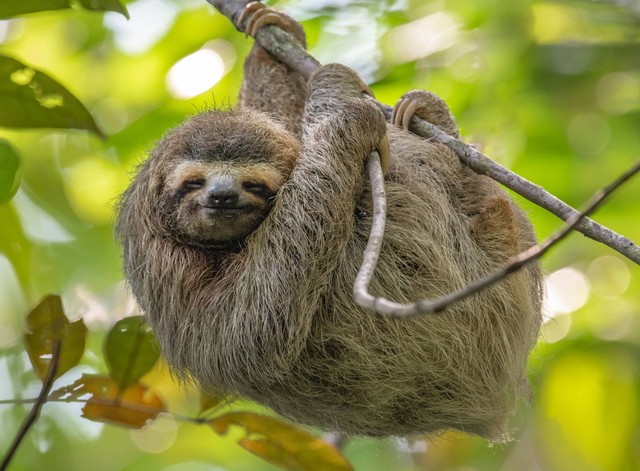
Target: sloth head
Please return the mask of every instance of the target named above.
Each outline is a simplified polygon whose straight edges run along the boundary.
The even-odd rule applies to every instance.
[[[252,111],[211,111],[195,116],[170,132],[159,142],[124,196],[120,208],[119,227],[126,229],[127,219],[144,217],[144,212],[149,212],[149,223],[160,227],[152,232],[168,235],[180,243],[205,248],[222,248],[235,246],[255,230],[268,215],[275,196],[288,177],[299,153],[299,143],[285,128],[263,113]],[[139,204],[142,197],[144,205]]]
[[[269,212],[273,199],[286,177],[271,162],[271,155],[246,160],[242,157],[227,159],[186,160],[180,163],[167,175],[162,197],[170,226],[178,235],[195,244],[214,247],[232,245],[243,239],[257,228]]]

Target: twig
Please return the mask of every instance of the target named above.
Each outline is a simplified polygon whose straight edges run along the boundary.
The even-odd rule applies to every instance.
[[[200,417],[192,417],[170,412],[163,408],[159,408],[151,406],[136,404],[124,401],[120,398],[111,398],[107,399],[98,397],[91,397],[91,401],[93,405],[111,406],[117,407],[131,411],[153,414],[157,414],[164,413],[169,415],[176,420],[181,422],[198,424],[205,423],[211,419]],[[34,404],[39,401],[39,398],[17,399],[10,399],[0,400],[0,405]],[[87,404],[90,399],[81,399],[75,398],[71,399],[53,398],[47,397],[45,402],[54,403],[70,403]],[[5,468],[0,468],[1,471]]]
[[[539,258],[551,248],[562,240],[575,228],[586,215],[593,213],[604,201],[608,196],[634,175],[640,171],[640,160],[634,166],[609,185],[601,190],[593,196],[583,213],[577,213],[568,220],[566,226],[547,239],[544,243],[536,245],[509,259],[504,267],[484,277],[469,284],[464,288],[433,300],[420,300],[411,304],[402,304],[393,302],[383,298],[375,297],[368,293],[368,288],[380,251],[382,236],[377,231],[385,229],[376,228],[376,234],[372,229],[364,260],[354,286],[354,293],[356,301],[362,306],[393,317],[408,317],[414,315],[439,312],[451,304],[475,293],[495,282],[518,270],[530,262]],[[372,192],[384,191],[382,175],[378,165],[369,165]],[[373,198],[374,214],[385,210],[386,203],[380,205],[380,199]]]
[[[152,414],[158,414],[163,413],[168,415],[175,420],[180,422],[200,425],[209,423],[216,417],[206,416],[202,416],[192,417],[170,412],[163,408],[125,402],[118,399],[108,399],[97,397],[92,397],[90,401],[95,405],[110,406],[117,407],[131,411]],[[322,440],[332,445],[340,451],[346,446],[348,439],[348,434],[338,433],[326,433],[322,436]],[[35,404],[42,400],[40,396],[38,398],[20,399],[0,400],[0,404],[20,404],[31,403]],[[86,404],[89,400],[76,398],[72,399],[65,399],[57,398],[51,399],[47,398],[45,402],[64,403],[73,403]],[[5,471],[5,462],[0,470]]]
[[[313,72],[321,65],[317,60],[307,53],[297,40],[287,33],[279,28],[274,26],[267,26],[257,31],[255,40],[276,59],[284,63],[307,79],[309,79]],[[244,9],[247,4],[254,0],[205,0],[230,20],[239,31],[244,32],[244,27],[252,15],[248,15],[243,25],[239,29],[237,22]]]
[[[543,188],[512,172],[498,164],[472,147],[443,132],[435,126],[414,116],[411,122],[410,130],[415,133],[424,137],[429,138],[446,145],[454,151],[463,163],[477,173],[485,175],[517,193],[530,201],[547,210],[567,223],[581,213],[548,192]],[[580,219],[574,229],[592,239],[600,242],[612,248],[636,263],[640,265],[640,247],[631,240],[586,217]],[[391,108],[386,111],[390,117]]]
[[[498,164],[469,145],[450,136],[431,124],[415,116],[411,120],[411,131],[423,137],[432,139],[449,147],[455,152],[463,163],[477,173],[485,175],[491,178],[567,222],[579,213],[573,208],[549,193],[541,187],[512,172]],[[274,57],[308,78],[320,64],[303,49],[293,37],[276,27],[269,26],[260,29],[256,34],[255,40]],[[588,218],[581,218],[574,228],[588,237],[609,246],[634,262],[640,265],[640,247],[632,241]],[[247,0],[206,0],[238,27],[237,20],[248,2]],[[388,118],[392,110],[389,106],[376,102]],[[239,30],[243,31],[245,25],[240,25]]]
[[[29,413],[23,422],[0,466],[0,471],[5,471],[21,443],[24,439],[29,430],[38,418],[42,407],[46,401],[55,380],[59,365],[62,340],[58,339],[54,341],[51,360],[41,390],[32,407]]]
[[[367,245],[363,254],[363,261],[354,283],[354,297],[356,302],[361,306],[375,309],[376,299],[368,293],[368,287],[373,275],[379,256],[384,236],[386,216],[386,195],[384,183],[384,177],[381,169],[379,153],[374,151],[369,155],[366,166],[368,171],[371,187],[373,206],[372,224]]]

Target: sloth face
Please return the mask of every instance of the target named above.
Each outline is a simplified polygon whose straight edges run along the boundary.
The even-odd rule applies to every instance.
[[[284,176],[268,163],[257,163],[185,161],[177,165],[165,181],[165,197],[171,201],[172,224],[178,233],[199,245],[217,247],[235,245],[256,229],[268,214],[274,197],[284,181]]]
[[[157,212],[161,222],[180,242],[199,247],[224,248],[236,246],[257,228],[268,215],[277,192],[290,174],[300,152],[300,143],[283,126],[266,114],[255,111],[219,111],[213,110],[192,117],[166,135],[158,144],[146,164],[153,176],[151,183],[157,203],[152,210]]]

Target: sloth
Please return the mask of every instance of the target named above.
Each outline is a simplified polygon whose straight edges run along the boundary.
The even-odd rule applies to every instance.
[[[203,391],[251,399],[300,424],[361,436],[405,436],[455,429],[499,440],[508,432],[508,417],[519,398],[527,395],[526,361],[537,337],[541,321],[541,273],[533,264],[484,290],[452,305],[437,314],[396,320],[357,306],[352,289],[371,227],[371,190],[365,175],[365,159],[372,150],[380,151],[385,169],[388,215],[380,257],[370,289],[373,294],[400,302],[436,297],[460,288],[504,264],[508,258],[536,243],[529,220],[496,183],[467,169],[447,147],[412,134],[405,127],[414,113],[458,138],[458,127],[445,102],[429,92],[415,90],[404,95],[396,106],[390,124],[365,95],[372,93],[362,79],[348,67],[336,64],[321,66],[308,82],[255,44],[245,63],[245,74],[237,109],[203,111],[168,133],[144,162],[120,202],[116,233],[123,248],[124,270],[133,293],[159,341],[164,358],[180,378],[194,379]],[[303,29],[285,14],[252,3],[244,13],[252,13],[247,30],[252,33],[266,24],[277,24],[305,44]]]

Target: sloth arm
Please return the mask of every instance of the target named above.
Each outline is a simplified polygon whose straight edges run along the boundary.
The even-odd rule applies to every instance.
[[[242,334],[242,342],[252,339],[253,344],[243,352],[244,358],[257,374],[274,374],[273,363],[278,363],[278,371],[285,371],[304,346],[314,315],[320,310],[322,300],[330,286],[330,278],[342,259],[343,249],[352,236],[354,225],[353,216],[357,199],[363,191],[365,160],[371,151],[387,144],[385,118],[376,107],[362,99],[362,81],[347,67],[330,64],[320,69],[310,80],[304,127],[303,149],[290,178],[280,190],[269,215],[250,237],[244,249],[244,264],[235,293],[233,318],[238,322],[236,331]],[[268,372],[263,365],[266,360],[272,366]]]
[[[244,76],[240,92],[238,107],[242,109],[252,109],[264,112],[285,125],[288,131],[299,137],[302,130],[302,119],[307,90],[306,80],[301,75],[284,64],[271,57],[268,52],[255,42],[251,51],[244,64]],[[253,14],[257,25],[276,25],[294,37],[306,50],[306,40],[303,28],[285,13],[262,6],[258,3],[257,10]],[[260,16],[264,21],[258,20]],[[256,32],[250,31],[252,35]]]

